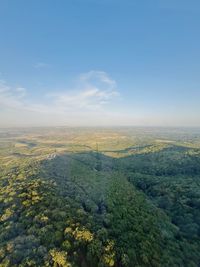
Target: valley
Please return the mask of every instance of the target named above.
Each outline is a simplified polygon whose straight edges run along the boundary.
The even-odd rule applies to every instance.
[[[174,266],[199,266],[200,260],[200,129],[118,127],[110,128],[79,128],[55,127],[47,128],[1,129],[0,134],[0,267],[33,266],[111,267]]]

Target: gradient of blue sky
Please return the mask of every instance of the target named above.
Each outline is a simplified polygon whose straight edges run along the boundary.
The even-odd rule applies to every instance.
[[[200,2],[196,0],[73,0],[62,0],[58,1],[48,0],[1,0],[0,9],[0,126],[33,125],[155,125],[200,126]]]

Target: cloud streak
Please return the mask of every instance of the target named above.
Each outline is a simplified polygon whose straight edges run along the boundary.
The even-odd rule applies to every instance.
[[[102,107],[111,102],[119,95],[119,93],[116,88],[117,88],[116,82],[110,78],[108,74],[102,71],[90,71],[90,72],[82,74],[78,77],[77,81],[78,87],[71,89],[67,89],[63,91],[52,91],[40,97],[42,100],[36,102],[32,101],[26,89],[22,87],[13,88],[7,85],[6,81],[0,81],[0,108],[3,109],[16,110],[21,112],[26,111],[37,113],[48,114],[57,114],[68,115],[71,113],[84,112],[93,111],[93,112],[101,110]]]
[[[51,67],[51,65],[44,62],[37,62],[34,66],[34,68],[39,69],[47,68]]]
[[[109,77],[107,73],[100,71],[91,71],[87,73],[81,74],[78,80],[79,84],[78,89],[72,90],[65,92],[61,92],[48,95],[54,98],[56,104],[67,110],[68,109],[74,109],[72,108],[81,109],[100,109],[103,105],[108,104],[117,96],[119,96],[119,93],[116,88],[116,82]]]
[[[25,97],[26,93],[26,92],[25,88],[19,87],[13,89],[7,85],[5,81],[1,80],[0,83],[0,107],[2,108],[19,109],[23,108],[23,98]]]

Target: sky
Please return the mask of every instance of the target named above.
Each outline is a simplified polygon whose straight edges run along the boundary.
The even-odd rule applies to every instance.
[[[69,0],[0,0],[0,127],[33,126],[183,126],[200,127],[200,0],[194,0]]]

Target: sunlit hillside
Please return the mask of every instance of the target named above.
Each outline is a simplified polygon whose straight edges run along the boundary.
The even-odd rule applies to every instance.
[[[200,201],[199,179],[200,171],[200,130],[132,128],[34,128],[32,129],[1,130],[0,139],[1,182],[0,201],[1,220],[0,251],[1,266],[15,267],[20,266],[89,266],[171,266],[197,266],[200,259],[199,249],[200,217],[199,205]]]

